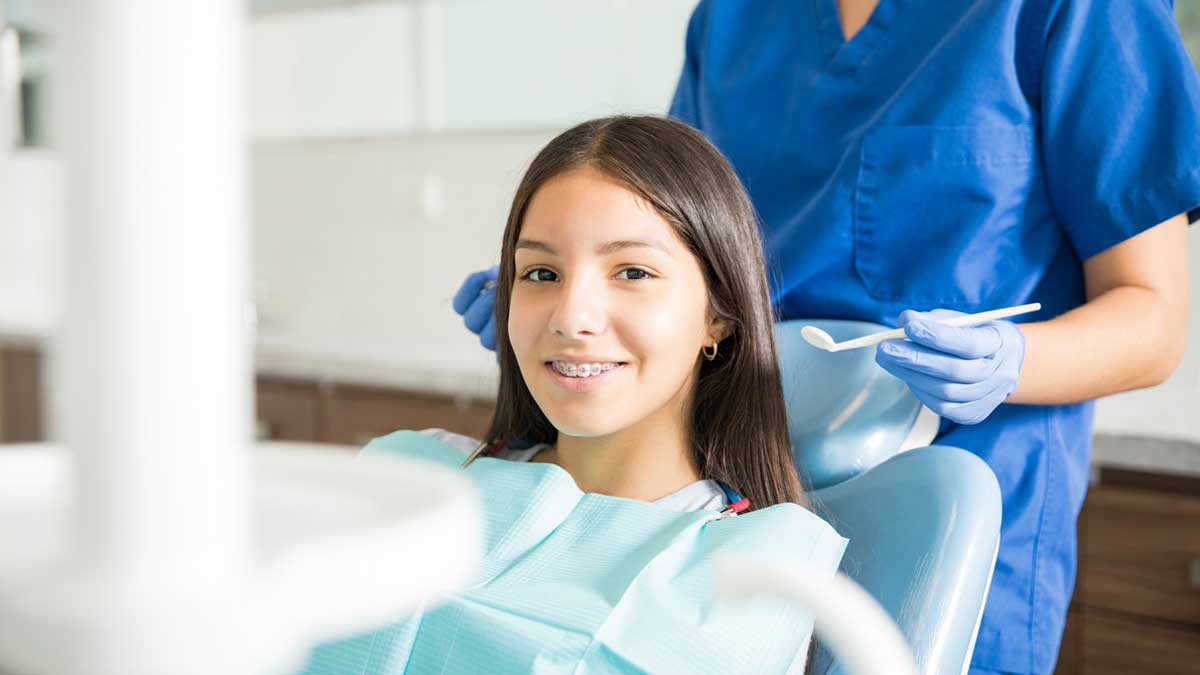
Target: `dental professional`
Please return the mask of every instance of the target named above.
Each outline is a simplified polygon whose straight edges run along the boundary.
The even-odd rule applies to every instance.
[[[936,442],[966,449],[983,458],[997,475],[1003,496],[1001,546],[970,673],[1051,673],[1055,665],[1076,570],[1075,523],[1087,486],[1095,398],[1161,384],[1179,364],[1185,347],[1188,305],[1187,226],[1200,216],[1200,86],[1166,0],[703,0],[695,11],[688,26],[685,64],[669,114],[701,130],[730,159],[759,213],[768,262],[778,272],[771,296],[780,318],[845,318],[904,326],[909,341],[888,341],[877,347],[876,360],[942,418]],[[468,276],[453,305],[485,346],[494,347],[493,269]],[[1037,301],[1044,307],[1027,322],[996,321],[970,328],[949,328],[930,319]]]

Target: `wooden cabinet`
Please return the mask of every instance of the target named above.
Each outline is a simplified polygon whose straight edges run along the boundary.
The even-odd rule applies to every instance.
[[[1099,483],[1090,489],[1079,522],[1079,564],[1077,583],[1056,671],[1060,675],[1200,673],[1200,479],[1102,469]]]
[[[1109,614],[1089,611],[1082,614],[1082,669],[1078,671],[1090,675],[1194,674],[1200,671],[1200,633],[1196,629],[1174,624],[1131,619],[1120,613]]]
[[[298,441],[317,441],[323,438],[322,414],[319,387],[311,382],[261,377],[256,382],[256,438],[263,439]]]
[[[43,357],[37,348],[24,346],[0,346],[0,443],[36,442],[44,439],[45,433],[42,406],[43,389],[42,370]]]
[[[263,439],[286,440],[303,440],[360,446],[374,438],[401,429],[441,428],[479,438],[487,431],[493,409],[492,402],[383,389],[260,377],[257,384],[258,436]]]
[[[375,437],[400,429],[442,428],[474,437],[481,437],[489,426],[494,406],[490,401],[296,379],[261,376],[256,379],[256,437],[260,439],[322,442],[360,446]],[[42,356],[37,348],[0,345],[0,443],[36,442],[46,440],[42,396],[43,385]]]
[[[493,404],[484,402],[366,388],[338,386],[333,388],[323,400],[325,407],[325,441],[361,446],[371,439],[399,429],[420,429],[437,427],[478,438],[486,432],[491,419]]]
[[[1083,673],[1083,618],[1081,613],[1072,608],[1067,617],[1060,649],[1058,663],[1055,671],[1056,675],[1078,675]]]
[[[1133,617],[1167,620],[1200,628],[1200,580],[1193,578],[1193,564],[1200,559],[1200,496],[1157,492],[1144,489],[1101,486],[1088,496],[1087,535],[1082,548],[1085,564],[1083,568],[1080,603],[1087,607],[1127,613]]]

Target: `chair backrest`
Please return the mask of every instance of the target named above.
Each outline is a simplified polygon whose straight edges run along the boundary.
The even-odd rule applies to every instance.
[[[876,365],[873,348],[831,353],[812,348],[799,334],[805,324],[817,325],[839,341],[887,329],[865,321],[799,320],[777,324],[776,334],[794,458],[814,484],[814,507],[850,542],[841,569],[872,595],[895,621],[911,647],[919,671],[925,675],[959,675],[967,670],[998,550],[1001,510],[999,487],[990,468],[977,456],[958,448],[928,445],[936,435],[938,418],[922,406],[905,384]],[[813,672],[845,672],[827,653],[819,653]]]
[[[832,353],[813,348],[801,337],[800,327],[810,324],[826,330],[837,342],[888,329],[873,323],[831,320],[794,320],[776,324],[775,331],[784,394],[787,408],[789,433],[797,466],[802,467],[815,489],[827,487],[851,478],[905,450],[930,444],[937,432],[937,416],[923,406],[902,381],[889,374],[875,363],[873,347]]]
[[[924,675],[962,675],[969,664],[998,551],[1001,511],[999,486],[990,468],[978,457],[962,449],[936,445],[912,450],[894,457],[852,479],[812,493],[817,510],[849,541],[841,569],[876,599],[897,624],[911,648],[918,671]],[[843,672],[835,662],[829,673]],[[821,655],[816,662],[830,662],[828,655]]]

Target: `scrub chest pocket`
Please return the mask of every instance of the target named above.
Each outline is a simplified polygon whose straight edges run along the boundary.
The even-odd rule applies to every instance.
[[[1032,126],[900,126],[870,128],[862,138],[858,179],[855,190],[853,224],[854,267],[868,293],[877,300],[899,303],[918,309],[953,307],[969,311],[982,307],[1019,258],[1025,208],[1032,190],[1041,188],[1040,163],[1035,161],[1035,136]]]

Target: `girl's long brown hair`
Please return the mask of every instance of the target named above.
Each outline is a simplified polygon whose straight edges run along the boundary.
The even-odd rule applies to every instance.
[[[527,207],[537,190],[552,178],[574,169],[591,166],[641,197],[666,220],[700,263],[708,288],[710,315],[725,320],[733,331],[720,343],[716,360],[709,362],[696,355],[701,365],[690,418],[691,450],[702,478],[721,479],[749,498],[753,509],[786,502],[808,505],[790,448],[784,402],[773,331],[773,317],[758,226],[753,206],[728,161],[697,131],[673,120],[646,116],[618,116],[584,122],[555,137],[534,159],[516,190],[504,233],[495,306],[496,341],[501,373],[496,409],[484,443],[556,443],[557,431],[536,404],[523,379],[507,333],[510,299],[515,278],[514,251]]]

